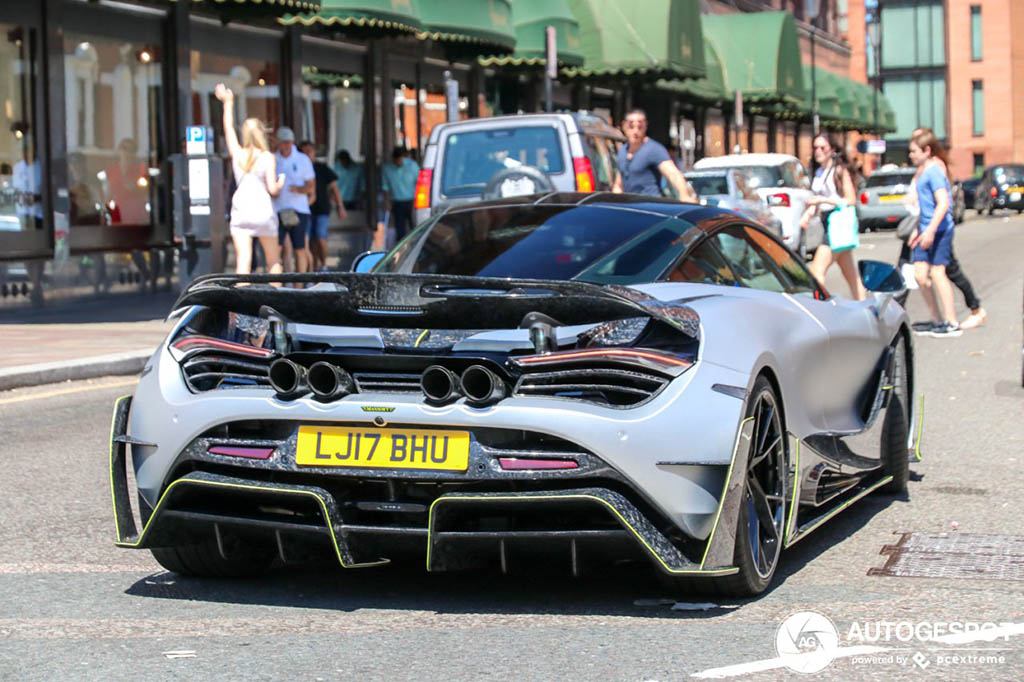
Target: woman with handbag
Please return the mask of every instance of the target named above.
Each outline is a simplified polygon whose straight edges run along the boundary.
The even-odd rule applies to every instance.
[[[856,191],[852,170],[842,151],[834,141],[825,135],[817,135],[813,141],[813,178],[811,187],[813,194],[806,202],[807,207],[801,219],[801,228],[806,230],[814,214],[819,214],[827,238],[816,250],[809,268],[819,283],[824,287],[825,275],[833,263],[838,264],[855,300],[864,300],[868,295],[859,274],[852,252],[859,244],[858,226],[855,209]]]
[[[258,240],[266,258],[267,272],[274,274],[281,273],[282,269],[278,239],[278,222],[271,199],[279,193],[284,184],[284,175],[277,176],[275,157],[269,150],[262,123],[256,118],[246,119],[242,126],[241,144],[234,129],[233,92],[223,84],[216,84],[215,95],[223,104],[223,123],[225,140],[231,157],[236,186],[231,202],[230,219],[230,233],[234,244],[237,274],[248,274],[251,269],[254,238]]]
[[[954,231],[951,203],[952,192],[947,174],[948,165],[945,150],[931,131],[921,130],[911,137],[909,155],[911,162],[920,168],[920,173],[914,178],[920,215],[917,233],[911,236],[908,245],[911,249],[916,281],[932,316],[933,325],[926,333],[939,339],[962,335],[956,316],[951,283],[945,269],[950,263]]]

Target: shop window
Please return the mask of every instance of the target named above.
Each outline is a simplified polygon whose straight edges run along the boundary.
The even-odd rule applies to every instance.
[[[0,73],[4,74],[0,79],[0,260],[13,255],[41,255],[49,250],[49,239],[44,229],[44,182],[47,177],[37,147],[39,131],[35,104],[39,85],[37,71],[40,48],[38,31],[18,25],[0,24]],[[7,269],[0,264],[0,280],[6,281]]]
[[[70,227],[70,247],[76,251],[137,249],[170,243],[169,219],[161,211],[158,190],[163,154],[159,124],[163,105],[160,50],[156,45],[129,40],[67,32],[64,42],[64,84]]]

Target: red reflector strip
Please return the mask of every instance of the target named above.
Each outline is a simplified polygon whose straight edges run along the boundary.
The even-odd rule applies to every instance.
[[[578,469],[578,463],[572,460],[552,459],[541,459],[507,458],[503,457],[498,459],[500,465],[503,470],[555,470]]]
[[[559,362],[570,360],[592,358],[603,358],[614,359],[618,357],[625,358],[635,358],[644,359],[660,364],[684,367],[688,367],[692,364],[685,360],[664,354],[648,351],[620,348],[609,348],[607,349],[591,349],[557,352],[534,356],[529,356],[515,359],[522,364],[535,364]]]
[[[270,349],[260,348],[244,344],[240,344],[204,336],[195,335],[182,338],[171,345],[176,349],[183,352],[206,348],[231,351],[262,358],[270,357],[273,353]]]
[[[212,454],[235,457],[264,460],[268,459],[275,449],[266,447],[253,447],[227,446],[222,445],[208,447],[208,453]]]

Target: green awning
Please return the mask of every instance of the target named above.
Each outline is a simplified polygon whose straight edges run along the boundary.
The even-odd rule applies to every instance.
[[[417,35],[422,39],[429,39],[444,43],[462,43],[480,53],[486,54],[490,52],[506,53],[512,51],[516,44],[516,36],[512,23],[512,10],[508,0],[418,0],[424,30]]]
[[[682,80],[674,79],[661,79],[657,81],[657,88],[677,93],[681,95],[708,103],[719,103],[730,98],[724,87],[722,65],[713,45],[710,41],[705,40],[703,44],[706,71],[706,75],[702,78]]]
[[[812,86],[812,78],[818,102],[819,115],[822,120],[833,121],[839,121],[843,120],[841,101],[845,94],[840,81],[840,77],[819,67],[804,66],[805,85],[807,94],[808,110],[810,110]]]
[[[702,77],[706,75],[699,0],[635,0],[625,3],[620,0],[568,0],[569,7],[579,23],[584,60],[583,67],[564,69],[568,77],[592,78],[629,76],[637,74],[668,78]]]
[[[806,100],[807,95],[795,22],[790,12],[765,11],[748,13],[709,15],[702,16],[705,39],[711,41],[722,62],[725,89],[730,95],[737,90],[741,91],[745,102],[781,102],[797,107]]]
[[[581,66],[583,62],[579,24],[569,8],[566,0],[515,0],[512,4],[512,21],[515,32],[515,51],[512,55],[483,57],[478,61],[485,66],[541,66],[546,64],[546,26],[554,26],[556,30],[558,62],[562,66]]]
[[[313,14],[293,14],[280,19],[281,24],[301,24],[307,26],[319,25],[328,27],[360,29],[373,32],[413,33],[423,30],[418,8],[419,0],[323,0],[316,3],[320,8]]]

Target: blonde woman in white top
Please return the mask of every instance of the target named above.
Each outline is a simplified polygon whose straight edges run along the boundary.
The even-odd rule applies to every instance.
[[[278,225],[271,198],[278,195],[284,185],[284,175],[277,175],[275,157],[269,150],[263,125],[257,118],[246,119],[242,125],[242,139],[240,144],[234,128],[233,92],[223,84],[217,84],[214,95],[223,103],[223,119],[224,135],[231,158],[236,187],[231,203],[230,230],[235,249],[237,274],[248,274],[251,269],[253,239],[258,239],[266,258],[268,272],[273,274],[282,273],[278,235]]]

